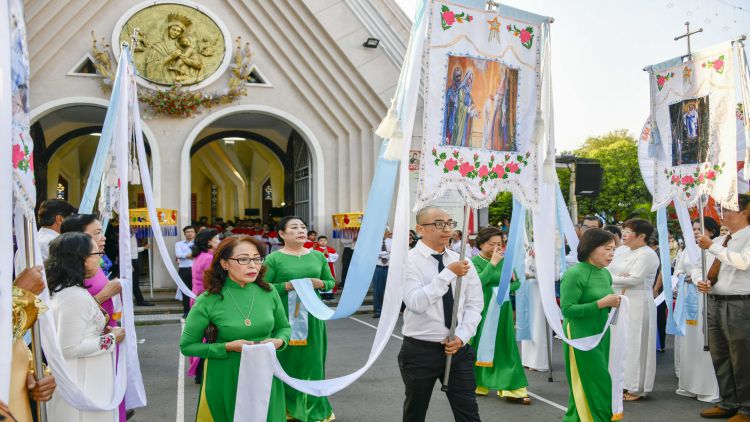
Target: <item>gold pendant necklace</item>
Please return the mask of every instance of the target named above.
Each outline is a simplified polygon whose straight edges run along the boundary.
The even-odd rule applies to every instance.
[[[244,313],[243,313],[233,295],[230,290],[226,290],[229,295],[238,311],[244,319],[244,325],[248,327],[252,326],[251,325],[250,315],[254,306],[255,296],[255,294],[253,294],[251,305],[251,306],[246,316]]]

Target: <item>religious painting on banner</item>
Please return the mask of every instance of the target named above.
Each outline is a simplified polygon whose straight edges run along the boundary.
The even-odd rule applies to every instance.
[[[674,199],[690,207],[695,206],[701,194],[711,195],[719,206],[735,209],[737,192],[736,163],[739,158],[737,153],[735,83],[732,44],[725,43],[692,54],[692,60],[684,62],[675,59],[647,68],[651,78],[652,116],[651,121],[656,123],[655,127],[648,124],[641,135],[641,144],[653,146],[648,158],[642,155],[641,165],[652,168],[641,168],[645,179],[652,179],[653,208],[657,209],[667,205]],[[656,144],[652,138],[654,130],[659,130]],[[674,74],[681,74],[683,78],[675,78]]]
[[[526,208],[535,208],[538,177],[536,146],[533,137],[540,92],[540,25],[506,17],[494,10],[473,9],[457,3],[431,1],[429,23],[424,52],[426,75],[425,80],[424,137],[419,165],[420,177],[416,207],[433,202],[450,190],[458,191],[466,202],[476,208],[488,206],[499,192],[510,191]]]
[[[36,199],[36,193],[34,177],[33,142],[29,132],[30,123],[29,110],[29,56],[26,38],[26,29],[23,12],[23,2],[19,0],[10,0],[9,5],[10,18],[11,68],[12,123],[12,141],[13,189],[16,206],[28,217],[33,218]]]

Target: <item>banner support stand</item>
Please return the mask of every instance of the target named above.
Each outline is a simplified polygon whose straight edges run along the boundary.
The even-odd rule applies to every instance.
[[[455,333],[457,322],[458,309],[461,295],[462,281],[463,276],[458,276],[456,282],[456,288],[454,294],[454,302],[452,312],[451,326],[449,333],[449,340],[453,341],[455,337]],[[466,257],[465,255],[468,238],[468,225],[469,215],[471,208],[467,201],[464,205],[464,212],[462,236],[460,255],[460,261],[463,261]],[[449,387],[449,381],[452,359],[452,355],[448,355],[446,359],[446,364],[441,391],[447,392]]]
[[[32,327],[31,334],[32,340],[31,345],[34,362],[34,378],[38,381],[44,377],[43,358],[42,353],[40,333],[40,323],[38,317]],[[36,265],[35,258],[35,248],[33,232],[33,220],[24,215],[24,241],[26,257],[26,269],[30,269]],[[47,422],[46,402],[37,402],[36,411],[38,422]]]

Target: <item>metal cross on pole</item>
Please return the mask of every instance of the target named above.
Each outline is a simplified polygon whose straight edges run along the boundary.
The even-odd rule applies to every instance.
[[[702,314],[704,341],[704,351],[709,351],[708,327],[707,304],[707,294],[704,295]],[[692,61],[692,53],[690,39],[691,36],[698,33],[703,32],[703,28],[690,32],[690,22],[685,22],[686,28],[686,33],[678,36],[673,39],[676,41],[686,37],[687,41],[687,60]],[[705,236],[704,208],[705,206],[705,195],[701,194],[699,197],[698,206],[701,234]],[[701,249],[701,260],[702,280],[706,281],[707,277],[706,258],[706,253],[705,249]]]

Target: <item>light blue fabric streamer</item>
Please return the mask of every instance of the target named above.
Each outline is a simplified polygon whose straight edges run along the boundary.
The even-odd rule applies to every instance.
[[[519,243],[523,245],[523,234],[522,230],[524,230],[526,213],[523,205],[514,198],[513,203],[512,214],[505,257],[500,280],[497,297],[498,303],[502,304],[509,292],[510,283],[513,273],[515,259],[518,249]]]
[[[695,284],[691,283],[685,283],[685,299],[684,304],[686,317],[685,315],[685,320],[697,320],[699,312],[699,293]]]
[[[671,311],[673,284],[672,286],[671,265],[671,260],[669,246],[666,207],[663,207],[657,210],[657,228],[659,240],[659,254],[661,266],[661,270],[663,285],[663,290],[668,311]],[[684,336],[684,327],[681,331],[679,328],[679,321],[674,320],[676,312],[668,312],[667,319],[667,334]]]
[[[678,277],[677,284],[678,288],[676,301],[672,318],[667,318],[667,333],[669,333],[670,325],[676,334],[674,335],[684,336],[686,329],[686,316],[687,307],[685,306],[686,302],[686,297],[688,288],[693,285],[685,282],[685,274],[680,274]]]
[[[567,213],[567,209],[565,207],[565,203],[559,184],[557,184],[556,195],[557,195],[556,206],[556,213],[559,235],[561,240],[560,255],[560,264],[559,262],[560,272],[557,278],[560,279],[567,269],[567,263],[565,250],[566,238],[563,226],[562,216]]]
[[[299,342],[303,342],[306,344],[308,336],[308,312],[306,309],[304,302],[300,301],[296,291],[290,291],[288,294],[288,317],[291,329],[290,341],[290,345],[304,345]],[[305,279],[310,285],[312,287],[310,279]]]
[[[525,261],[526,255],[524,252],[524,247],[523,242],[520,242],[519,250],[519,256],[515,261],[516,265],[514,265],[516,275],[520,283],[520,288],[515,292],[516,302],[516,340],[532,340],[532,333],[531,329],[533,324],[533,318],[531,310],[531,300],[529,284],[526,282]]]
[[[528,22],[534,24],[539,24],[550,21],[549,17],[544,16],[529,12],[502,4],[499,4],[499,14],[504,17]],[[484,10],[487,3],[487,0],[456,0],[455,3],[462,4],[468,7]]]
[[[399,162],[387,160],[383,158],[385,143],[381,148],[363,219],[362,226],[358,236],[358,241],[351,260],[344,288],[338,306],[334,312],[316,294],[311,283],[293,283],[301,299],[306,306],[310,314],[321,320],[327,320],[347,318],[359,309],[365,298],[369,289],[375,267],[382,245],[383,232],[386,226],[393,195]]]
[[[502,303],[497,299],[498,295],[498,286],[492,289],[492,296],[490,300],[487,312],[485,316],[485,323],[483,324],[480,341],[477,347],[477,362],[488,363],[494,362],[494,353],[497,334],[497,329]]]
[[[104,172],[104,168],[113,136],[115,120],[119,106],[119,98],[121,94],[120,77],[116,75],[108,108],[107,109],[99,142],[79,208],[79,213],[86,214],[92,213],[96,199],[100,189],[101,180]],[[121,59],[117,69],[117,75],[124,71],[125,65],[125,61]]]

